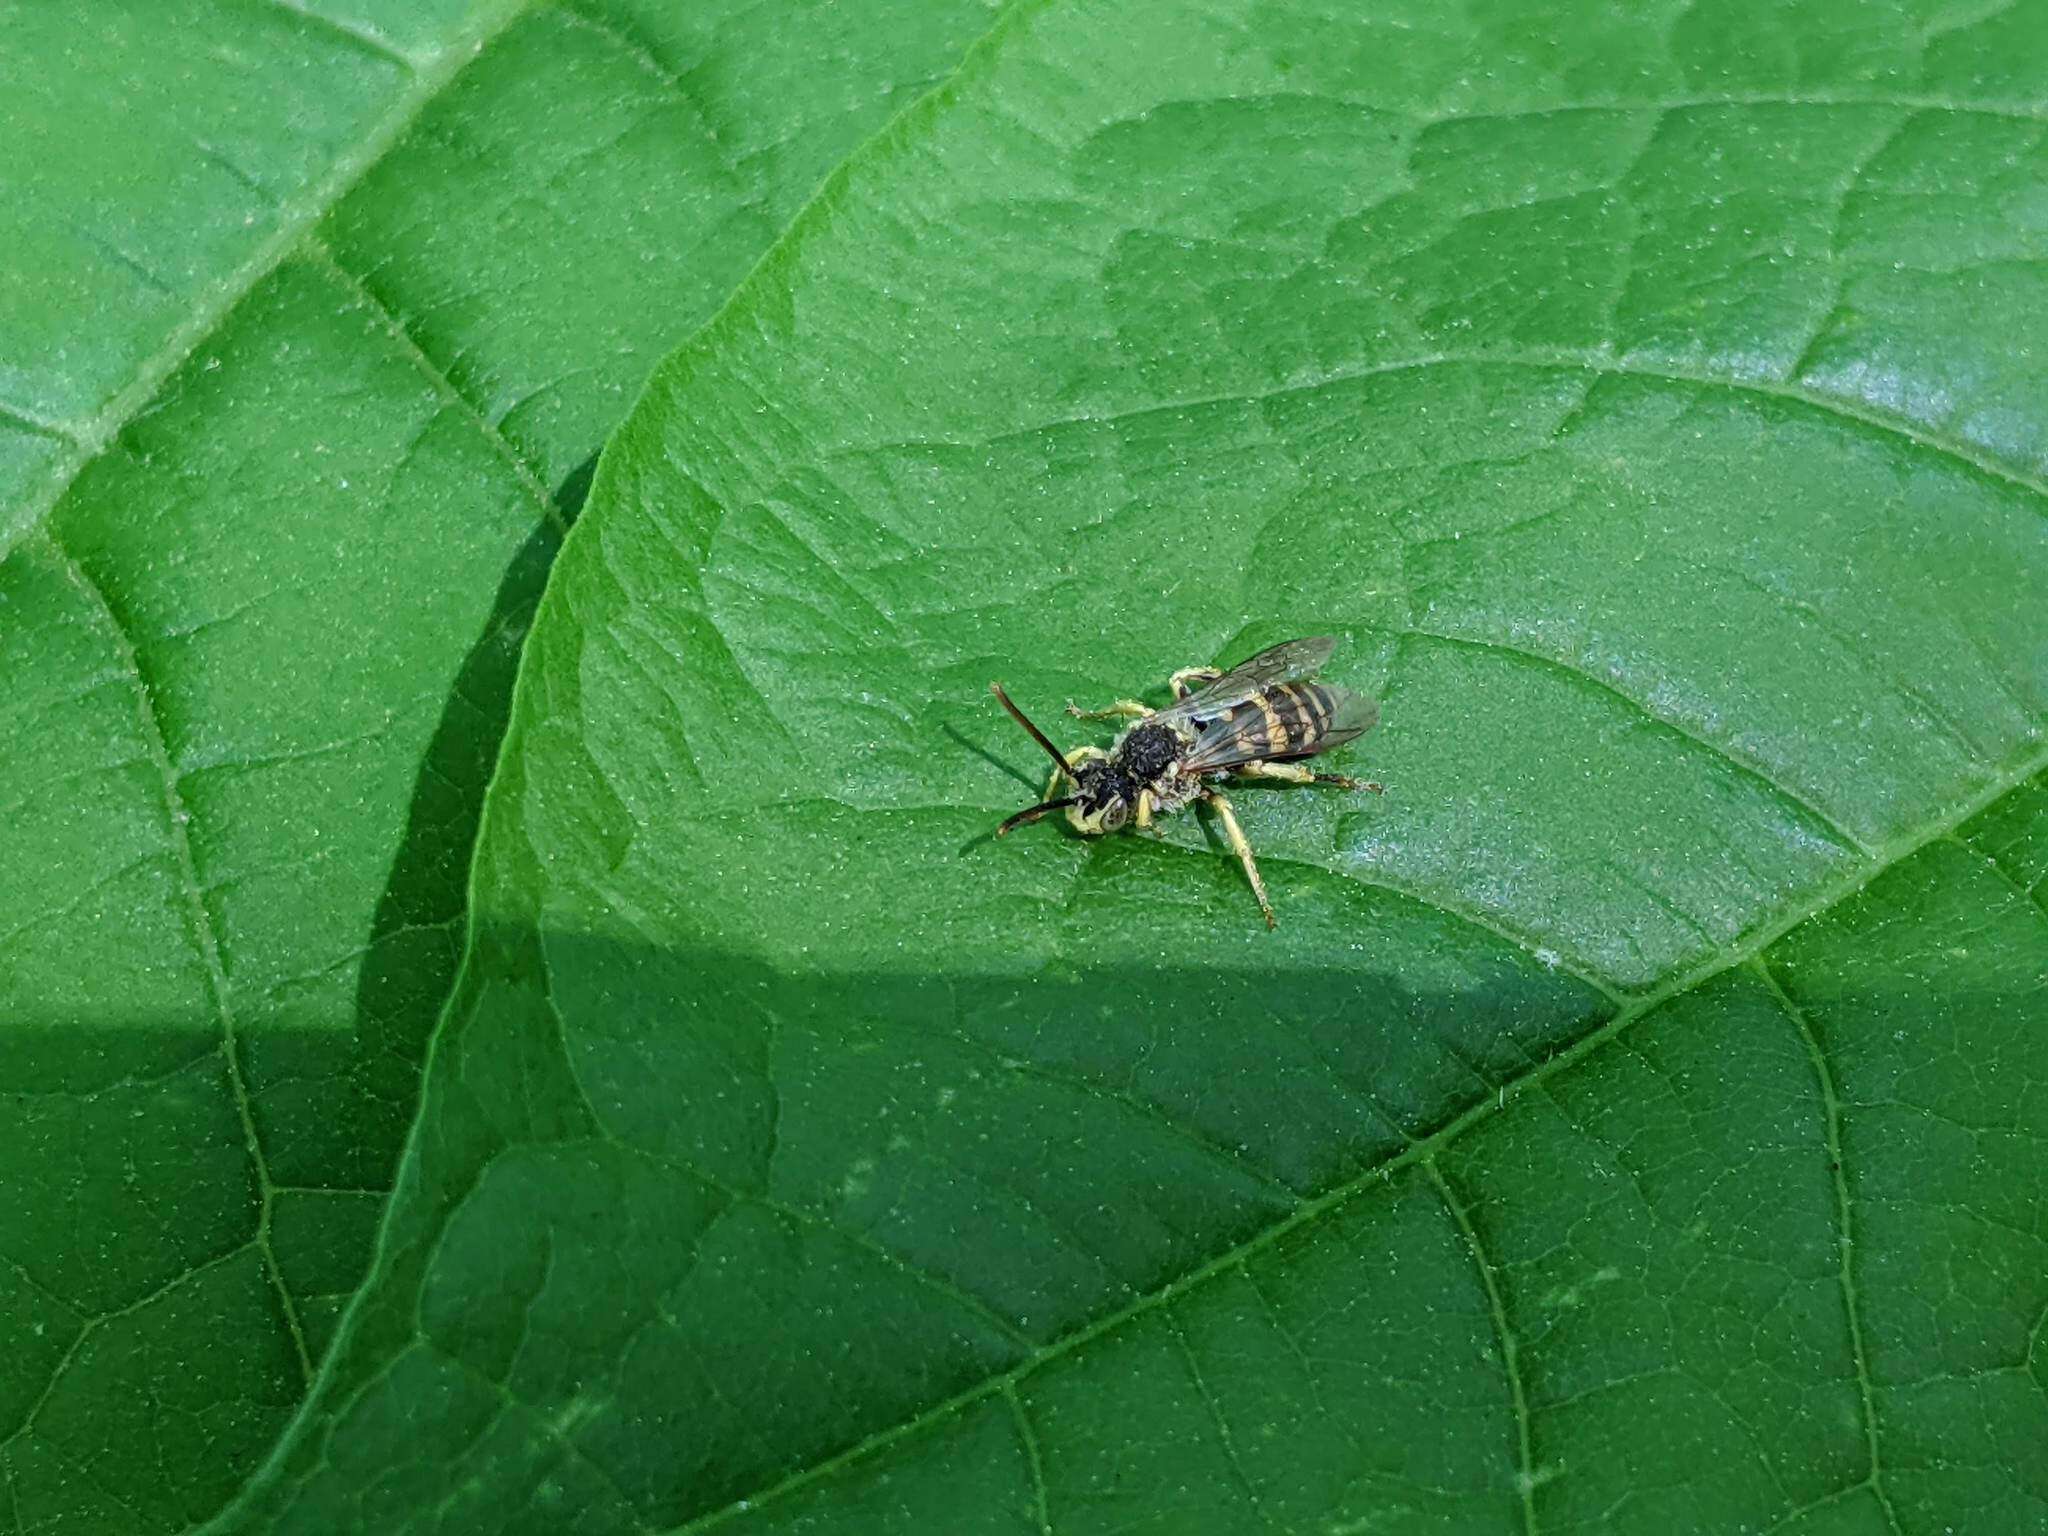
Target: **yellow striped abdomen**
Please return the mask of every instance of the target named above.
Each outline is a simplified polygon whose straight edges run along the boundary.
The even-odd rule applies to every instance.
[[[1239,737],[1239,749],[1248,760],[1274,761],[1311,755],[1320,750],[1338,701],[1330,689],[1315,682],[1296,682],[1277,685],[1231,708],[1208,729],[1229,731]]]

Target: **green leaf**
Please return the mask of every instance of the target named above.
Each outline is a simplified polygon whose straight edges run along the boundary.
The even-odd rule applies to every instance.
[[[745,6],[489,6],[463,17],[416,6],[200,6],[171,25],[148,7],[31,8],[9,18],[0,68],[0,224],[10,255],[0,314],[0,1086],[0,1530],[169,1531],[213,1515],[287,1423],[363,1271],[414,1108],[425,1044],[458,960],[470,847],[527,620],[598,446],[656,359],[713,313],[837,160],[950,67],[990,14],[983,5],[907,2],[854,22],[830,7],[774,13]]]
[[[2040,99],[2048,36],[2029,12],[1832,6],[1346,12],[1256,3],[1030,8],[840,175],[715,323],[666,364],[616,435],[531,640],[476,867],[475,931],[377,1264],[312,1405],[233,1529],[769,1532],[2028,1531],[2048,1520],[2048,1105],[2047,493],[2041,459]],[[1043,761],[986,697],[992,675],[1044,720],[1298,633],[1347,635],[1331,675],[1383,697],[1384,724],[1342,760],[1386,782],[1383,798],[1249,786],[1236,798],[1281,914],[1269,936],[1216,832],[1184,814],[1159,839],[986,834],[1042,784]]]

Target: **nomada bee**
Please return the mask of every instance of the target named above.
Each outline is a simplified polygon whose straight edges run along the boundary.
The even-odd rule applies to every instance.
[[[1336,685],[1312,681],[1339,643],[1332,637],[1314,637],[1277,644],[1229,670],[1186,668],[1173,674],[1170,684],[1175,702],[1159,711],[1125,698],[1103,709],[1084,711],[1069,703],[1066,711],[1077,719],[1135,718],[1107,751],[1086,745],[1063,755],[995,682],[991,692],[1056,763],[1043,801],[1004,820],[997,836],[1063,808],[1070,826],[1086,836],[1150,827],[1153,819],[1202,801],[1215,808],[1270,928],[1276,923],[1254,856],[1229,802],[1213,782],[1225,776],[1381,792],[1382,785],[1311,770],[1302,763],[1355,739],[1377,723],[1377,702]],[[1062,779],[1073,787],[1062,796]]]

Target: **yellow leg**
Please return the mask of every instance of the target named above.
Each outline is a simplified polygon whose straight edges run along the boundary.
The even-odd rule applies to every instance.
[[[1104,749],[1090,745],[1070,749],[1065,755],[1071,765],[1093,760],[1105,758],[1109,755]],[[1056,766],[1051,772],[1043,799],[1057,798],[1061,779],[1066,775]]]
[[[1097,710],[1082,710],[1070,701],[1066,707],[1068,715],[1078,719],[1104,719],[1121,717],[1144,718],[1155,713],[1151,708],[1131,699],[1120,699],[1108,707]]]
[[[1219,679],[1223,674],[1219,669],[1204,667],[1182,668],[1173,674],[1170,680],[1171,690],[1176,700],[1185,698],[1198,687]]]
[[[1215,807],[1222,819],[1230,846],[1239,858],[1253,889],[1269,929],[1276,927],[1276,921],[1261,877],[1258,871],[1251,848],[1242,831],[1226,798],[1212,789],[1206,795],[1208,802]]]
[[[1139,793],[1135,814],[1135,825],[1140,830],[1149,830],[1152,823],[1153,796],[1150,788],[1142,788]]]
[[[1262,779],[1293,784],[1324,784],[1348,790],[1383,793],[1383,786],[1377,783],[1331,774],[1317,773],[1298,763],[1250,763],[1232,770],[1237,776],[1248,779]]]

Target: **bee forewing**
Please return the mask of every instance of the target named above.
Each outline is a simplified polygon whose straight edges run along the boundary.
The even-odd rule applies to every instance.
[[[1311,678],[1328,660],[1339,642],[1336,637],[1322,636],[1287,641],[1252,656],[1197,692],[1159,712],[1157,718],[1164,722],[1217,715],[1273,686]]]

